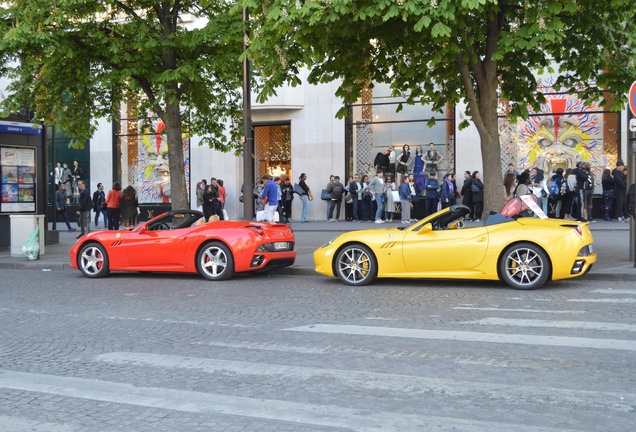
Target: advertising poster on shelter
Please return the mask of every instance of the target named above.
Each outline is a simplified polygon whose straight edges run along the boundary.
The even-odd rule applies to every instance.
[[[31,212],[35,212],[35,149],[0,146],[0,176],[2,184],[2,200],[0,206],[0,212],[4,213]]]

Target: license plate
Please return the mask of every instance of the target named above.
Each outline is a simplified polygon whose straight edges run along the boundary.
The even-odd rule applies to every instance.
[[[275,250],[286,250],[288,247],[288,243],[286,242],[275,242],[274,245]]]

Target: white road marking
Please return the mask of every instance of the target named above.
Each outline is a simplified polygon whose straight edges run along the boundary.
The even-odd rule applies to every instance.
[[[563,314],[585,314],[585,311],[559,310],[547,310],[533,309],[507,308],[485,307],[453,307],[452,310],[464,310],[487,311],[493,311],[512,312],[535,313]]]
[[[636,298],[632,299],[632,298],[617,299],[605,298],[603,299],[569,299],[566,301],[570,302],[593,303],[618,303],[616,304],[623,303],[636,303]]]
[[[500,326],[527,327],[553,328],[594,330],[607,331],[615,331],[636,332],[636,325],[615,323],[572,321],[538,320],[496,318],[486,318],[473,321],[460,322],[463,324],[495,325]]]
[[[540,404],[587,406],[591,408],[627,412],[633,411],[636,406],[636,394],[563,389],[557,388],[455,380],[441,378],[337,369],[291,366],[276,364],[221,360],[214,359],[145,353],[117,352],[95,356],[97,360],[113,364],[135,365],[136,366],[195,370],[210,374],[218,372],[272,377],[281,376],[291,380],[306,380],[324,376],[335,379],[344,386],[369,389],[421,394],[432,392],[437,396],[461,397],[488,400],[494,399],[517,403],[521,401]]]
[[[397,337],[439,340],[513,344],[534,345],[599,349],[636,351],[636,341],[615,339],[606,339],[536,335],[487,333],[462,331],[449,331],[380,327],[345,325],[318,324],[284,329],[290,331],[369,336]]]
[[[187,412],[222,415],[229,415],[338,428],[348,428],[354,431],[383,431],[425,430],[448,431],[464,430],[498,432],[520,431],[539,432],[556,432],[564,429],[536,427],[518,424],[447,417],[386,412],[371,409],[365,410],[345,408],[331,405],[310,404],[267,399],[262,399],[152,387],[137,387],[129,384],[77,378],[9,371],[0,371],[0,387],[26,391],[53,394],[61,396]]]
[[[632,290],[618,289],[606,288],[608,289],[598,289],[590,291],[590,293],[595,293],[614,294],[627,294],[636,295],[636,290]]]

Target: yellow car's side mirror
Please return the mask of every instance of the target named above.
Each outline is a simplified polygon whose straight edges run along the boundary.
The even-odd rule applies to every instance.
[[[418,234],[423,234],[431,232],[433,229],[432,224],[430,223],[426,223],[419,229]]]

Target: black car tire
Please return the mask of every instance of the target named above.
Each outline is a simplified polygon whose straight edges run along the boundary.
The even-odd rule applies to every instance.
[[[221,242],[215,241],[204,244],[198,254],[196,263],[198,272],[206,279],[214,281],[218,281],[230,279],[234,274],[234,261],[233,256],[229,248]]]
[[[534,244],[530,243],[518,243],[507,248],[500,257],[499,264],[499,274],[501,279],[514,289],[530,290],[538,288],[546,282],[551,272],[551,263],[547,255],[541,248]]]
[[[354,286],[361,286],[366,285],[373,281],[377,275],[378,268],[376,258],[369,248],[360,244],[351,244],[346,246],[337,254],[334,266],[335,273],[344,283]]]
[[[106,276],[110,273],[109,266],[109,259],[104,247],[98,243],[93,242],[83,245],[81,248],[77,258],[78,269],[87,277],[92,278],[101,278]]]

